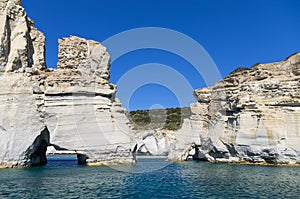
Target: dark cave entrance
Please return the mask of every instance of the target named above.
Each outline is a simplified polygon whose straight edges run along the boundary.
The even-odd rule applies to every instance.
[[[85,165],[88,158],[88,156],[75,150],[70,150],[51,143],[50,142],[50,134],[48,128],[44,127],[39,135],[35,139],[31,146],[27,149],[25,153],[26,159],[23,164],[27,166],[33,167],[40,166],[66,166]]]
[[[42,140],[34,152],[32,153],[31,158],[32,166],[42,166],[47,164],[47,159],[46,154],[48,143],[44,140]]]

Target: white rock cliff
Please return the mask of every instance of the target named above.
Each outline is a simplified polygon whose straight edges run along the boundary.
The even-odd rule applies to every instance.
[[[258,64],[249,69],[245,68],[238,68],[228,76],[211,87],[196,90],[195,93],[198,103],[191,104],[191,109],[194,114],[190,119],[185,121],[181,130],[178,132],[176,145],[169,155],[169,159],[182,161],[190,158],[210,161],[215,162],[231,162],[248,163],[271,164],[300,164],[300,71],[300,53],[291,56],[281,62],[266,64]]]
[[[0,107],[0,166],[4,167],[45,165],[47,161],[46,156],[47,147],[52,146],[58,150],[69,150],[77,153],[79,163],[91,165],[99,164],[134,163],[135,160],[130,150],[133,145],[131,131],[127,125],[128,121],[125,115],[125,111],[118,99],[115,98],[116,86],[109,82],[109,75],[110,57],[104,46],[97,42],[75,37],[65,38],[59,41],[59,60],[57,69],[46,69],[44,50],[45,36],[33,27],[33,23],[27,16],[19,1],[0,0],[0,7]]]

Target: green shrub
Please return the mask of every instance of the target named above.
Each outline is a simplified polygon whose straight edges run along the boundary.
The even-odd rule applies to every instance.
[[[132,124],[133,125],[133,129],[138,130],[162,129],[171,130],[176,130],[180,129],[184,119],[190,117],[192,113],[191,112],[189,107],[186,107],[182,108],[175,108],[159,109],[151,110],[151,114],[149,110],[139,110],[127,112],[127,116]]]

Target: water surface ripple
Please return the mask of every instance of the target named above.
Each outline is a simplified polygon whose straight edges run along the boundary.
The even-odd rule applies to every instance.
[[[140,160],[137,166],[131,166],[128,173],[121,170],[128,170],[128,166],[119,166],[115,169],[106,166],[96,167],[92,167],[76,166],[76,160],[50,160],[47,166],[35,168],[17,169],[6,169],[0,170],[0,198],[74,198],[171,198],[277,198],[300,198],[300,167],[282,167],[262,166],[223,164],[217,164],[202,162],[190,162],[166,164],[162,169],[157,170],[153,170],[153,165],[158,164],[164,164],[164,159],[153,159],[149,158]],[[147,167],[151,168],[151,172],[147,172]]]

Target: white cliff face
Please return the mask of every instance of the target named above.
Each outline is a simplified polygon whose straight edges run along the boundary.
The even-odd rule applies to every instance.
[[[130,150],[132,145],[131,135],[124,109],[119,101],[115,99],[116,87],[109,82],[109,73],[110,57],[104,46],[97,42],[74,37],[66,38],[59,41],[59,61],[57,69],[46,69],[44,54],[44,44],[45,38],[43,34],[33,27],[33,22],[27,18],[26,14],[18,1],[0,0],[0,7],[1,11],[0,18],[0,102],[0,153],[0,165],[5,167],[18,166],[31,166],[42,165],[46,163],[46,151],[48,146],[53,146],[58,150],[76,151],[80,164],[102,164],[131,163],[135,161]]]
[[[29,34],[29,28],[26,14],[24,10],[21,6],[16,4],[12,1],[0,1],[0,8],[1,12],[0,17],[0,37],[1,41],[0,54],[1,59],[0,60],[1,71],[13,71],[22,68],[28,67],[29,63],[28,61],[29,55],[29,43],[27,34]]]
[[[44,106],[47,113],[46,123],[50,132],[50,143],[56,145],[60,148],[74,150],[81,154],[86,155],[88,164],[104,163],[108,162],[115,163],[132,163],[132,158],[130,150],[132,145],[130,134],[130,130],[127,124],[128,121],[125,115],[125,110],[121,107],[121,103],[115,99],[116,90],[114,85],[109,82],[109,67],[110,57],[104,46],[97,42],[89,41],[76,37],[70,37],[59,41],[59,56],[58,69],[53,72],[48,74],[43,82],[44,83],[40,89],[44,89],[45,97]]]
[[[1,103],[0,108],[1,112],[0,119],[0,165],[8,166],[17,165],[24,166],[28,165],[32,166],[46,163],[45,151],[49,142],[49,134],[43,120],[43,110],[39,109],[38,105],[41,101],[41,95],[33,95],[33,87],[35,82],[31,75],[35,69],[30,57],[44,52],[37,50],[33,51],[31,38],[29,36],[33,30],[42,35],[41,33],[31,27],[31,25],[24,10],[21,6],[21,1],[15,1],[1,0],[0,3],[0,82],[0,97]]]
[[[30,78],[20,73],[15,74],[9,73],[0,74],[0,108],[1,112],[0,119],[0,161],[1,165],[9,166],[12,165],[20,165],[24,166],[28,164],[33,166],[45,161],[45,156],[34,155],[35,151],[29,154],[26,153],[35,148],[34,142],[42,133],[45,127],[40,117],[41,112],[37,111],[38,96],[32,94],[33,83]],[[44,142],[49,143],[49,136],[46,131],[43,139],[39,142],[46,141]],[[40,146],[40,143],[36,144]],[[31,160],[31,163],[27,162]]]
[[[26,13],[21,5],[21,0],[15,0],[14,1],[8,0],[1,0],[0,3],[0,71],[12,72],[17,71],[24,72],[25,68],[26,70],[31,71],[34,69],[45,69],[44,48],[45,38],[43,34],[39,31],[33,27],[33,22],[28,18]]]
[[[268,64],[260,64],[255,66],[250,69],[238,69],[212,87],[196,90],[194,95],[198,98],[198,103],[192,104],[191,108],[194,114],[184,125],[179,134],[176,146],[170,155],[168,159],[177,160],[184,160],[190,157],[196,159],[201,159],[211,161],[234,162],[269,163],[274,164],[300,164],[300,86],[299,82],[300,76],[300,54],[298,53],[281,62]],[[194,154],[188,154],[194,149]]]
[[[199,133],[201,129],[199,127],[200,120],[198,120],[197,116],[193,115],[190,119],[185,119],[183,122],[181,129],[175,132],[175,136],[176,138],[173,142],[173,144],[171,149],[168,155],[168,159],[171,160],[178,161],[182,161],[187,160],[190,156],[190,151],[192,151],[195,144],[200,145],[201,141],[200,140]],[[192,106],[191,104],[191,109],[193,112]]]

